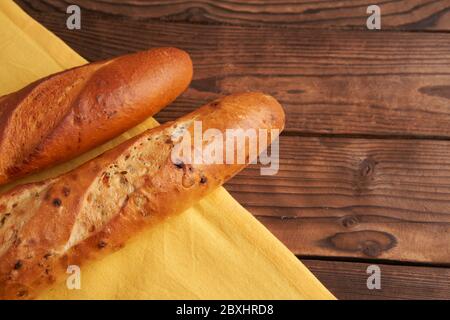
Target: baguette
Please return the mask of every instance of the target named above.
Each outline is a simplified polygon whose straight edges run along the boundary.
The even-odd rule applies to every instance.
[[[174,48],[159,48],[128,55],[110,60],[89,64],[53,75],[33,83],[19,91],[0,98],[0,185],[28,174],[75,157],[120,134],[151,116],[171,102],[187,88],[192,78],[192,63],[187,52]]]
[[[176,137],[182,130],[192,133],[195,121],[202,121],[203,131],[213,128],[225,133],[227,129],[284,129],[284,111],[274,98],[260,93],[246,93],[226,97],[206,105],[178,120],[144,132],[76,169],[57,178],[18,187],[0,196],[0,299],[28,299],[33,298],[64,275],[69,265],[81,266],[84,262],[97,258],[121,248],[129,238],[144,228],[155,224],[166,217],[181,212],[221,185],[245,167],[248,163],[216,164],[186,164],[172,158],[172,151],[178,142]],[[267,145],[276,138],[276,131],[267,138]],[[249,156],[249,145],[244,144],[245,157]]]

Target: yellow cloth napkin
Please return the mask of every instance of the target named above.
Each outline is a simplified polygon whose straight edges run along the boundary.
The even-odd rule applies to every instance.
[[[81,290],[68,290],[65,283],[58,284],[42,295],[41,299],[332,299],[333,297],[288,249],[283,245],[248,212],[237,203],[222,187],[184,213],[173,217],[135,237],[124,249],[105,258],[82,267],[81,278]],[[0,95],[14,91],[39,78],[55,72],[85,63],[85,61],[59,39],[29,17],[14,2],[2,0],[0,6]],[[129,132],[75,160],[25,180],[30,181],[56,175],[72,168],[101,152],[142,131],[158,124],[152,118]]]

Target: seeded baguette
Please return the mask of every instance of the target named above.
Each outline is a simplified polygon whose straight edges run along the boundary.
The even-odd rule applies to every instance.
[[[19,91],[0,98],[0,185],[33,172],[73,158],[119,135],[157,112],[172,101],[186,89],[192,78],[192,63],[187,52],[174,48],[158,48],[128,55],[105,61],[85,65],[50,76],[31,84]]]
[[[79,265],[121,248],[129,238],[146,227],[156,224],[167,216],[181,212],[191,206],[244,168],[246,164],[187,164],[171,158],[172,151],[181,133],[187,131],[193,136],[194,121],[202,121],[203,131],[212,128],[217,129],[225,135],[226,129],[284,129],[284,112],[278,102],[272,97],[259,93],[246,93],[229,96],[206,105],[178,120],[144,132],[74,170],[57,178],[18,187],[0,196],[0,299],[28,299],[33,298],[64,275],[69,265]],[[269,145],[277,136],[273,134],[266,139]],[[249,148],[246,143],[244,155],[249,156]]]

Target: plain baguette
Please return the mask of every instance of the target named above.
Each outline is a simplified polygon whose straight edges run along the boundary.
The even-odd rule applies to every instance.
[[[182,212],[244,168],[246,164],[195,164],[173,163],[171,155],[175,143],[173,139],[181,129],[192,133],[194,121],[202,121],[203,131],[214,128],[224,132],[228,129],[284,129],[284,111],[274,98],[260,93],[246,93],[226,97],[206,105],[174,122],[149,130],[109,151],[74,170],[57,178],[42,182],[20,186],[0,196],[0,299],[30,299],[64,275],[69,265],[82,265],[85,261],[100,257],[108,252],[120,249],[129,238],[141,230],[172,214]],[[267,138],[269,143],[277,137],[273,134]],[[247,145],[244,153],[250,154]]]
[[[89,64],[59,73],[40,80],[16,92],[0,98],[0,185],[25,175],[70,159],[120,134],[151,116],[171,102],[187,88],[192,78],[192,62],[187,52],[174,48],[158,48],[128,55],[106,61]]]

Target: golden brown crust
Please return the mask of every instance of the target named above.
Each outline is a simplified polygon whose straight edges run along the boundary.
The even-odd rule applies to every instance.
[[[8,95],[0,99],[0,185],[30,173],[70,159],[118,135],[141,122],[171,102],[186,89],[192,78],[192,63],[187,53],[175,48],[159,48],[128,55],[106,61],[86,65],[62,72],[38,81],[17,92]]]
[[[246,164],[194,164],[173,162],[171,156],[176,140],[175,133],[181,130],[192,132],[194,120],[202,122],[203,132],[212,127],[224,133],[226,129],[284,129],[284,114],[282,108],[272,97],[259,93],[246,93],[227,97],[213,102],[174,122],[149,130],[76,169],[58,178],[36,184],[18,187],[0,196],[0,222],[9,213],[0,227],[0,299],[26,299],[35,297],[39,292],[64,275],[68,265],[80,265],[89,260],[100,257],[109,252],[120,249],[129,238],[144,228],[154,224],[172,214],[178,213],[189,207],[244,168]],[[272,135],[268,140],[269,144],[276,137]],[[249,153],[248,147],[245,147],[245,155]]]

